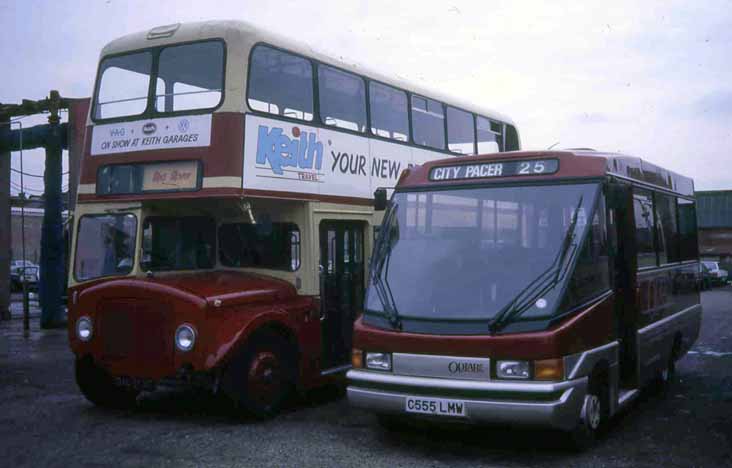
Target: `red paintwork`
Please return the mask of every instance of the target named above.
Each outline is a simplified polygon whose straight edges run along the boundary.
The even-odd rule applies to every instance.
[[[313,387],[321,382],[319,370],[320,346],[320,327],[317,305],[313,298],[298,295],[294,287],[285,281],[263,276],[231,271],[214,271],[142,279],[134,278],[104,279],[70,288],[69,335],[72,350],[78,356],[90,355],[113,375],[157,380],[174,375],[183,365],[190,365],[194,371],[212,372],[222,368],[256,330],[263,326],[276,326],[288,333],[298,347],[300,360],[300,383],[303,388]],[[185,354],[174,347],[173,336],[177,327],[183,323],[189,323],[196,328],[198,337],[194,349]],[[80,342],[75,335],[74,323],[80,315],[89,315],[95,323],[94,337],[89,343]],[[120,343],[134,348],[135,358],[122,358],[110,355],[109,346],[120,334],[135,343]],[[125,319],[132,325],[118,324],[112,330],[105,330],[104,325],[114,314],[116,309],[125,314]],[[141,353],[154,351],[165,355],[140,359]],[[119,330],[127,325],[132,330]],[[140,323],[146,327],[134,328]],[[158,326],[153,330],[143,329]]]
[[[372,327],[364,324],[362,316],[356,321],[354,331],[354,349],[421,354],[430,354],[472,357],[483,357],[532,360],[557,358],[600,346],[614,340],[614,296],[612,295],[549,329],[541,332],[495,335],[453,336],[420,334],[400,332]]]
[[[430,187],[459,184],[464,185],[513,182],[530,182],[538,180],[548,180],[561,178],[594,177],[601,177],[607,175],[607,158],[600,156],[577,155],[573,152],[565,151],[518,151],[485,155],[443,159],[429,162],[411,169],[399,183],[399,188]],[[511,177],[479,178],[462,180],[430,181],[429,174],[432,168],[442,166],[453,166],[457,164],[465,164],[518,159],[523,160],[544,159],[559,158],[559,168],[556,173],[537,176],[524,175]]]

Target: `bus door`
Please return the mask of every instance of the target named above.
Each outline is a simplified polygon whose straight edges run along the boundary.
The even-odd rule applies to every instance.
[[[321,369],[326,370],[349,364],[354,321],[363,308],[364,282],[364,248],[363,235],[365,222],[325,220],[320,223],[320,286],[322,342],[322,362]]]
[[[613,262],[614,280],[614,287],[616,295],[616,312],[615,317],[616,335],[619,342],[620,388],[634,388],[638,386],[639,373],[637,344],[638,312],[636,302],[636,294],[637,282],[636,276],[637,267],[635,222],[634,218],[632,189],[630,185],[624,184],[609,184],[607,193],[608,210],[608,232],[611,244],[614,248]]]

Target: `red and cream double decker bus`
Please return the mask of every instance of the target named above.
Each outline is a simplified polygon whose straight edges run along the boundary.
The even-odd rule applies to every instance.
[[[696,221],[692,180],[633,157],[587,151],[563,152],[520,152],[429,162],[404,173],[387,208],[371,264],[364,314],[355,322],[353,368],[348,374],[348,398],[353,405],[371,410],[387,425],[407,416],[463,421],[547,426],[571,431],[581,443],[592,439],[598,427],[636,397],[643,386],[654,381],[667,382],[674,374],[675,362],[687,352],[698,336],[701,316]]]
[[[349,368],[353,320],[362,308],[367,259],[371,251],[374,228],[382,217],[373,210],[374,188],[393,185],[405,167],[438,158],[519,149],[519,137],[510,119],[326,57],[304,46],[240,22],[222,21],[165,26],[117,39],[102,49],[89,120],[74,223],[72,276],[69,287],[69,333],[79,387],[88,399],[100,405],[121,406],[132,404],[140,391],[168,381],[185,381],[223,391],[244,408],[261,415],[273,414],[291,387],[308,390]]]

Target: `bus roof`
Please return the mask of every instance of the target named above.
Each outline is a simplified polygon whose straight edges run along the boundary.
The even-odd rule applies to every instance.
[[[694,185],[692,179],[656,165],[637,157],[616,153],[599,152],[581,149],[583,150],[548,151],[521,151],[436,160],[428,162],[409,171],[399,182],[399,188],[422,188],[455,184],[473,184],[491,182],[528,182],[543,181],[560,178],[584,178],[614,176],[648,186],[660,188],[687,197],[694,197]]]
[[[123,36],[110,42],[102,49],[100,57],[142,49],[150,47],[209,39],[220,38],[225,40],[229,57],[226,61],[230,61],[233,53],[239,61],[248,61],[248,49],[260,42],[270,44],[349,71],[398,88],[485,116],[508,124],[515,125],[510,117],[487,108],[479,106],[468,100],[459,98],[420,86],[408,80],[384,75],[354,62],[339,60],[317,51],[300,41],[296,41],[246,22],[233,20],[216,20],[212,21],[184,23],[177,25],[170,25],[169,30],[173,30],[173,34],[155,34],[156,31],[165,31],[163,26]],[[236,76],[227,71],[226,91],[231,87],[242,89],[239,85],[228,79]]]

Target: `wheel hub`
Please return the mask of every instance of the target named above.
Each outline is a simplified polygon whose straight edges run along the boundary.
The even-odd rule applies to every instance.
[[[585,396],[585,399],[583,409],[585,422],[590,429],[595,430],[599,427],[601,420],[601,404],[599,399],[596,395],[590,394]]]

